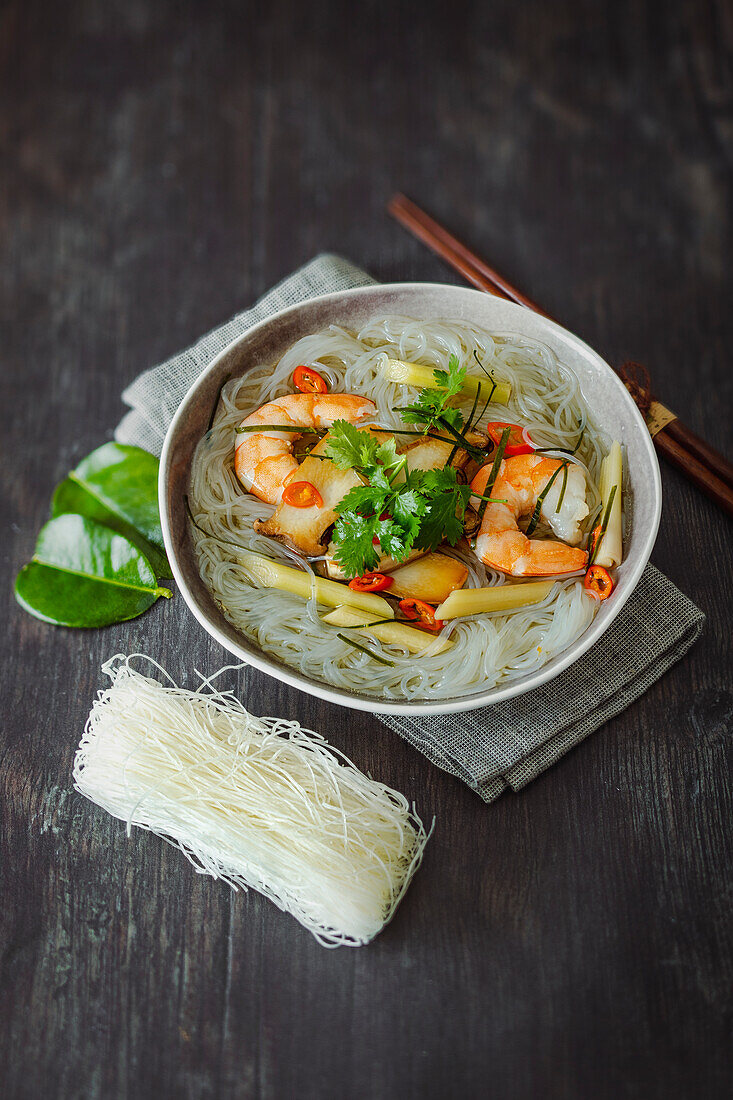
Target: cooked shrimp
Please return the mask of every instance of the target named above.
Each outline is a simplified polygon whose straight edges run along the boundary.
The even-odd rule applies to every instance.
[[[330,392],[287,394],[263,405],[243,420],[236,434],[234,467],[237,477],[247,490],[267,503],[278,504],[286,484],[298,468],[299,463],[292,453],[293,444],[303,432],[268,430],[268,426],[309,429],[326,429],[339,419],[355,423],[375,414],[376,407],[373,401],[356,395]],[[262,431],[242,431],[243,428],[262,425]]]
[[[540,496],[550,480],[564,464],[559,460],[534,454],[523,454],[507,458],[501,464],[491,497],[507,503],[487,503],[476,545],[476,554],[486,565],[512,576],[540,576],[575,572],[583,568],[587,559],[586,552],[570,544],[577,544],[581,539],[580,522],[589,512],[585,499],[585,476],[581,466],[569,462],[562,503],[558,510],[559,499],[563,489],[564,473],[557,473],[542,502],[540,515],[564,541],[528,538],[518,527],[518,519],[533,512]],[[484,492],[491,466],[487,464],[476,475],[470,487],[479,495]]]

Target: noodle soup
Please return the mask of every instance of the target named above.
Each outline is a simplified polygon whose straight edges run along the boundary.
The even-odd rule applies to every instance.
[[[294,369],[303,364],[316,368],[334,393],[361,394],[376,403],[374,422],[387,431],[405,428],[399,409],[417,399],[418,389],[386,379],[383,365],[391,358],[447,371],[452,356],[475,373],[477,363],[496,380],[512,387],[505,405],[490,404],[472,426],[479,430],[495,420],[521,424],[539,452],[575,463],[584,471],[587,514],[580,527],[584,544],[601,510],[600,471],[610,442],[595,425],[574,373],[545,345],[511,333],[489,332],[463,321],[418,321],[403,317],[379,317],[354,333],[335,326],[299,339],[276,363],[258,366],[224,386],[213,426],[196,448],[190,479],[191,532],[200,574],[229,622],[266,652],[313,679],[347,690],[395,701],[438,700],[481,693],[537,671],[578,639],[593,620],[599,601],[584,584],[584,571],[556,578],[545,598],[532,606],[451,620],[422,654],[372,638],[367,646],[350,645],[325,619],[315,593],[308,599],[277,589],[256,587],[242,563],[242,549],[313,571],[321,564],[256,531],[255,523],[270,518],[275,508],[245,491],[234,471],[234,435],[243,418],[271,400],[292,393]],[[466,566],[465,589],[477,589],[517,583],[516,579],[483,564],[465,538],[453,546],[444,543],[439,550]],[[462,395],[458,405],[467,420],[474,406],[472,398]],[[540,538],[550,531],[540,523],[535,533]],[[438,653],[440,637],[453,643]]]

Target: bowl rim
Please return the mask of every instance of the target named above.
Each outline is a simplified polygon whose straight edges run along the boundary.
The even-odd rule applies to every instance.
[[[610,376],[629,412],[646,450],[653,481],[653,513],[636,562],[625,579],[624,591],[618,593],[604,621],[597,616],[580,638],[545,666],[526,677],[503,686],[448,700],[401,702],[353,693],[308,677],[258,648],[242,634],[242,641],[252,649],[240,646],[224,633],[199,604],[185,577],[174,540],[170,519],[174,503],[169,495],[170,469],[178,434],[198,390],[234,348],[265,328],[310,306],[337,304],[342,300],[392,292],[423,292],[434,291],[454,293],[464,301],[471,296],[486,302],[485,292],[450,284],[410,281],[404,282],[378,283],[312,296],[276,312],[250,326],[219,352],[189,387],[168,427],[161,452],[159,478],[159,499],[161,523],[165,547],[176,584],[188,608],[211,637],[245,663],[306,693],[350,709],[402,716],[423,716],[465,712],[496,704],[525,694],[553,680],[585,654],[611,626],[634,591],[649,560],[659,529],[662,504],[661,474],[652,439],[639,410],[620,379],[601,355],[579,337],[551,319],[541,316],[541,322],[584,355],[589,356]],[[519,332],[526,307],[501,300],[501,305],[517,315]]]

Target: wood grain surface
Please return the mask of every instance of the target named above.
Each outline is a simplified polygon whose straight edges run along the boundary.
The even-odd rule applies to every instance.
[[[716,447],[731,453],[733,10],[725,2],[514,2],[332,5],[70,0],[66,5],[8,0],[0,10],[0,178],[3,565],[0,956],[0,1092],[6,1098],[421,1098],[426,1097],[595,1098],[728,1097],[732,969],[729,749],[732,723],[730,522],[670,468],[664,468],[665,509],[653,561],[707,612],[707,627],[696,648],[643,698],[525,790],[488,807],[366,714],[344,712],[250,670],[229,678],[254,713],[283,714],[322,731],[362,768],[404,791],[437,826],[425,861],[392,925],[368,949],[328,951],[258,894],[236,895],[194,872],[178,853],[145,832],[133,833],[71,791],[71,763],[106,658],[117,652],[148,651],[185,682],[224,663],[225,653],[195,625],[180,596],[131,623],[95,632],[54,629],[20,612],[11,581],[31,552],[55,485],[78,459],[110,436],[123,411],[119,392],[138,372],[183,347],[322,249],[339,251],[382,279],[456,280],[449,271],[386,216],[385,203],[395,189],[406,191],[614,363],[632,357],[649,365],[659,397]]]

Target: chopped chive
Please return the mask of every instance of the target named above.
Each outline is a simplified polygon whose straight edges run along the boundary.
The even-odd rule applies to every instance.
[[[603,519],[600,532],[596,540],[589,560],[588,565],[592,565],[597,555],[598,550],[606,532],[614,499],[618,485],[614,484],[611,489],[608,500]]]
[[[560,471],[567,468],[568,463],[564,461],[557,469],[537,498],[537,502],[531,518],[529,521],[525,533],[528,539],[534,532],[539,520],[539,516],[545,502],[545,498],[549,492],[552,485]]]
[[[465,449],[472,457],[478,460],[483,456],[483,452],[468,442],[463,434],[457,430],[440,415],[436,419],[438,424],[447,432],[459,443],[461,449]],[[424,410],[419,409],[414,406],[407,406],[403,407],[395,406],[392,411],[396,412],[409,411],[422,413]],[[399,434],[417,434],[425,436],[429,435],[428,424],[422,432],[410,433],[400,431]],[[385,429],[397,433],[398,429]]]
[[[495,383],[489,395],[479,416],[476,421],[476,424],[480,424],[481,420],[482,420],[491,401],[494,390],[496,387]]]
[[[482,502],[478,511],[479,528],[482,522],[488,500],[499,472],[500,465],[511,433],[511,428],[508,427],[504,429],[495,453],[493,465],[485,486],[486,497],[482,498]]]
[[[378,429],[383,430],[395,434],[419,436],[436,439],[452,444],[453,440],[444,436],[438,435],[429,431],[422,431],[391,428]]]
[[[555,470],[537,499],[535,507],[525,533],[529,538],[536,528],[539,521],[542,507],[544,500],[561,469],[568,465],[564,463]]]
[[[559,451],[573,457],[577,452],[583,439],[585,431],[587,427],[587,423],[581,421],[580,428],[580,433],[578,439],[574,448],[572,449],[557,447],[535,448],[535,453],[541,454],[553,451]]]
[[[475,349],[473,349],[473,355],[479,367],[484,373],[492,382],[492,395],[496,387],[496,383],[493,376],[493,373],[487,370],[482,363]]]
[[[461,449],[465,449],[474,459],[479,459],[483,456],[483,452],[468,442],[463,434],[452,427],[443,417],[438,417],[439,422],[446,431],[453,435],[455,439],[459,442]]]
[[[225,376],[218,390],[216,400],[213,406],[210,419],[208,425],[206,434],[212,430],[217,410],[221,399],[221,395],[224,387],[231,378],[232,376],[231,372]]]
[[[562,505],[567,485],[568,475],[568,464],[565,462],[564,467],[563,482],[560,495],[558,501],[555,511],[558,514]]]
[[[278,425],[253,425],[243,426],[241,425],[236,429],[237,433],[255,432],[278,431],[291,432],[301,434],[318,434],[319,430],[315,428]]]
[[[464,432],[471,430],[473,420],[481,393],[481,383],[478,381],[476,392],[470,414],[464,426]],[[451,465],[454,458],[459,448],[457,444],[454,444],[447,460],[446,465]]]
[[[390,667],[394,667],[394,663],[374,652],[370,649],[358,643],[339,631],[336,635],[352,647],[364,653],[368,656]]]

